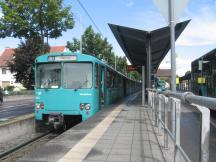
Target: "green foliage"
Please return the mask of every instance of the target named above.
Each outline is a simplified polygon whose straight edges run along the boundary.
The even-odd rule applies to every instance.
[[[23,90],[19,91],[10,91],[9,94],[10,96],[17,95],[26,95],[30,96],[34,95],[34,91],[32,90]]]
[[[141,74],[136,71],[133,71],[129,73],[129,74],[131,78],[131,79],[136,80],[142,80],[142,78]]]
[[[39,37],[35,38],[31,38],[25,41],[26,42],[21,42],[21,43],[17,49],[15,49],[15,52],[13,60],[10,63],[10,67],[12,72],[15,72],[15,77],[17,82],[22,83],[25,88],[29,89],[33,89],[34,81],[34,64],[35,58],[46,51],[47,52],[49,51],[49,47],[48,45],[43,43],[42,39]]]
[[[117,69],[116,67],[116,69],[124,74],[126,74],[126,72],[127,60],[125,56],[123,57],[116,56]]]
[[[0,2],[0,6],[3,15],[0,19],[0,38],[11,37],[15,37],[29,39],[29,38],[38,37],[38,36],[42,38],[43,41],[46,36],[48,42],[48,38],[56,38],[61,36],[63,31],[65,31],[68,29],[72,29],[74,25],[73,16],[70,12],[71,7],[63,7],[62,4],[63,0],[5,0]]]
[[[9,86],[5,87],[5,90],[10,91],[14,91],[12,90],[16,87],[12,86]]]
[[[71,7],[63,7],[63,0],[6,0],[2,1],[0,0],[0,8],[3,15],[0,19],[0,38],[11,37],[19,38],[24,40],[15,51],[14,58],[12,62],[10,62],[11,71],[15,73],[16,81],[22,83],[24,87],[28,89],[32,89],[34,82],[34,73],[33,69],[34,65],[34,60],[38,55],[49,51],[48,45],[44,45],[44,38],[46,38],[48,44],[48,38],[57,38],[61,36],[63,31],[73,28],[74,24],[73,16],[70,12]]]
[[[106,38],[102,38],[100,34],[93,31],[92,26],[89,26],[85,31],[83,35],[82,36],[82,53],[84,53],[92,55],[98,58],[101,58],[102,56],[106,58],[113,53],[112,52],[112,47],[108,42]],[[78,38],[73,38],[72,42],[67,42],[67,46],[71,51],[76,52],[74,51],[80,50],[80,40],[76,39]]]

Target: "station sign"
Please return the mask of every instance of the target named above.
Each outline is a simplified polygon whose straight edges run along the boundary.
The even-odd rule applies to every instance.
[[[198,84],[205,84],[206,82],[206,78],[204,77],[198,77],[198,81],[197,79]]]
[[[138,68],[132,65],[127,65],[126,68],[128,72],[132,71],[136,71]]]
[[[176,77],[176,84],[180,84],[179,77]]]

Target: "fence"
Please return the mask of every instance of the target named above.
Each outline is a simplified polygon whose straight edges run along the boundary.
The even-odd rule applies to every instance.
[[[11,91],[7,92],[7,94],[4,93],[4,96],[9,96],[22,95],[34,95],[34,90],[24,90],[20,91]]]
[[[216,102],[210,98],[196,96],[191,93],[185,92],[187,93],[175,93],[166,91],[162,92],[159,92],[155,90],[148,89],[148,104],[152,109],[152,116],[155,122],[155,126],[158,127],[158,133],[160,133],[163,126],[164,134],[164,147],[168,149],[168,137],[169,135],[175,144],[175,151],[174,158],[175,162],[183,161],[190,162],[192,161],[190,159],[183,149],[180,144],[180,131],[181,109],[181,103],[183,102],[190,105],[194,106],[196,110],[201,116],[201,125],[199,151],[200,149],[199,156],[199,162],[208,162],[209,158],[209,145],[210,123],[210,112],[208,108],[205,107],[209,106],[212,107],[216,107]]]

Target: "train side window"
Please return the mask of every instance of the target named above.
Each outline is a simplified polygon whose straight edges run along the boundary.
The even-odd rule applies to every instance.
[[[96,64],[95,62],[95,87],[97,88],[99,84],[99,80],[98,75],[99,71],[97,62]]]
[[[106,73],[107,81],[107,88],[110,88],[110,85],[111,81],[110,83],[111,79],[110,81],[111,75],[111,74],[109,70],[107,70],[107,75]]]
[[[120,76],[116,75],[115,80],[115,88],[118,88],[119,86],[119,77]]]
[[[109,87],[114,88],[116,87],[116,77],[115,73],[111,73],[111,86]]]
[[[113,88],[114,86],[114,75],[109,69],[107,72],[107,87],[109,88]]]

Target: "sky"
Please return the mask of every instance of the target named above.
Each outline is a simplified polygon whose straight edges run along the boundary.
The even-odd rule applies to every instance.
[[[154,0],[80,0],[96,23],[100,31],[96,29],[77,1],[78,0],[64,0],[64,6],[71,5],[72,7],[71,11],[74,15],[75,23],[75,27],[71,30],[64,32],[62,37],[49,40],[51,46],[58,45],[64,45],[74,37],[80,38],[80,36],[88,25],[92,25],[96,32],[101,32],[102,36],[108,38],[108,40],[112,45],[116,54],[120,56],[124,56],[124,54],[114,37],[108,25],[110,23],[148,31],[154,30],[168,25],[166,21],[154,3]],[[191,21],[185,30],[176,42],[177,64],[177,75],[182,76],[190,69],[192,61],[212,50],[216,47],[216,0],[190,0],[181,15],[179,21],[191,19]],[[10,38],[0,39],[0,53],[7,47],[11,47],[16,48],[20,41],[19,39]],[[161,68],[170,68],[170,55],[169,52],[159,67]],[[0,11],[0,17],[2,14]]]

